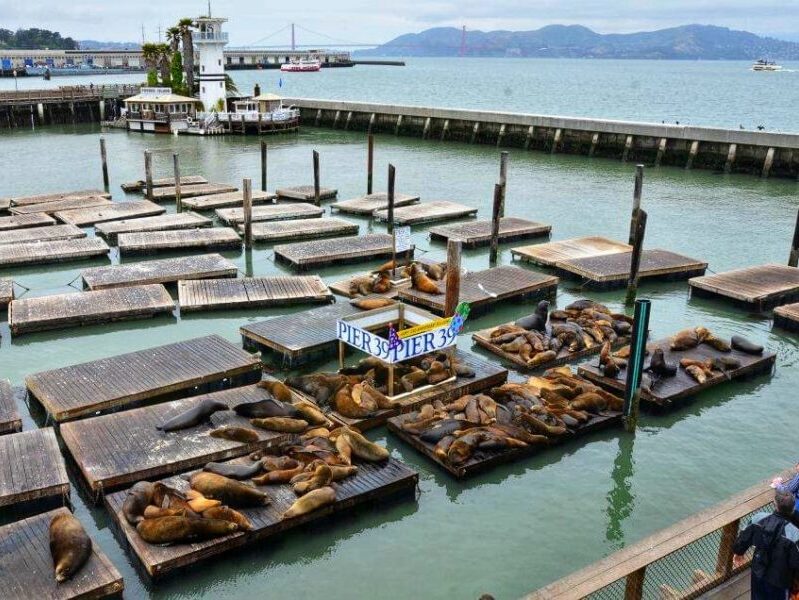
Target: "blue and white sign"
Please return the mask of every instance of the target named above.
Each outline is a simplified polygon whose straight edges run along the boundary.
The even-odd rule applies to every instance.
[[[389,340],[340,319],[337,323],[337,339],[357,349],[386,362],[392,364],[401,362],[455,345],[459,329],[450,324],[404,339],[399,340],[399,344],[394,343],[390,349]]]

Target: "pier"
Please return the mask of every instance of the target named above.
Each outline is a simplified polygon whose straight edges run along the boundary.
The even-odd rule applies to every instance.
[[[333,301],[332,294],[319,276],[275,276],[267,277],[232,279],[210,279],[186,281],[180,281],[178,285],[179,302],[182,313],[209,310],[244,308],[288,306],[298,304],[328,303]]]
[[[358,224],[337,218],[312,218],[274,222],[257,222],[252,227],[252,234],[255,241],[264,242],[293,241],[329,237],[351,236],[358,233],[359,229]],[[239,230],[243,232],[243,226],[239,226]]]
[[[71,224],[49,226],[0,231],[0,245],[40,241],[62,240],[82,238],[86,237],[86,233],[79,228]]]
[[[126,233],[134,233],[152,231],[163,231],[213,227],[213,221],[192,211],[187,211],[180,213],[163,214],[151,217],[132,218],[99,223],[94,226],[97,234],[103,236],[111,245],[116,245],[118,235]]]
[[[0,454],[3,458],[3,468],[0,472],[0,508],[21,505],[30,505],[34,501],[56,503],[60,504],[69,496],[70,486],[65,466],[53,428],[43,428],[0,436]]]
[[[175,283],[180,280],[226,277],[236,277],[238,270],[234,264],[218,254],[206,254],[193,256],[155,260],[138,263],[85,269],[81,274],[85,287],[92,290],[157,283]]]
[[[11,302],[14,298],[14,293],[13,280],[9,279],[0,279],[0,308],[4,307]]]
[[[93,196],[84,198],[69,198],[58,200],[32,204],[20,205],[12,205],[8,212],[13,215],[23,215],[42,214],[51,216],[60,211],[66,211],[76,209],[84,209],[92,207],[106,206],[110,206],[114,203],[110,199],[100,196]]]
[[[165,208],[148,201],[132,201],[130,202],[116,202],[105,205],[90,207],[76,208],[69,210],[60,210],[54,213],[54,216],[64,223],[69,223],[79,226],[88,226],[103,222],[140,217],[146,217],[158,215],[165,213]]]
[[[394,223],[398,225],[415,225],[433,222],[461,219],[477,215],[478,209],[454,202],[440,200],[396,208],[393,213]],[[378,210],[373,214],[378,220],[387,221],[388,217],[387,210]]]
[[[106,256],[110,253],[110,248],[104,241],[98,238],[80,238],[78,239],[31,242],[0,245],[0,266],[7,267],[16,267],[26,265],[36,265],[65,262],[70,262]]]
[[[184,207],[198,211],[208,211],[220,208],[239,206],[243,205],[243,191],[235,191],[190,197],[182,202]],[[264,204],[273,203],[278,196],[274,194],[257,190],[252,190],[251,195],[252,204]],[[182,188],[181,190],[181,197],[183,197]]]
[[[323,208],[301,203],[284,203],[282,204],[253,206],[251,215],[253,223],[262,222],[314,218],[320,218],[324,212]],[[224,223],[231,225],[238,225],[244,223],[244,215],[243,208],[225,208],[214,211],[218,218]]]
[[[381,234],[370,234],[356,237],[346,237],[327,240],[309,241],[277,246],[274,249],[276,259],[284,262],[299,270],[314,267],[344,263],[363,262],[391,256],[393,252],[393,240],[391,235]]]
[[[449,239],[460,240],[465,248],[473,248],[490,245],[493,222],[486,220],[433,227],[429,231],[431,240],[447,243]],[[498,242],[503,243],[516,240],[550,236],[551,225],[514,217],[504,217],[499,220]]]
[[[79,190],[41,194],[28,196],[12,197],[4,198],[0,199],[0,204],[5,203],[6,207],[13,206],[25,206],[35,204],[44,204],[57,201],[83,199],[97,197],[111,199],[111,194],[105,191],[97,189],[88,189],[86,190]]]
[[[691,287],[691,293],[700,296],[721,298],[745,308],[762,311],[799,299],[799,268],[778,264],[768,264],[738,269],[691,279],[689,283]]]
[[[37,227],[57,224],[56,220],[46,214],[39,213],[28,214],[0,217],[0,231],[5,231],[15,229],[19,229],[31,227]]]
[[[121,255],[148,254],[166,251],[171,251],[241,249],[242,241],[235,229],[217,227],[189,230],[178,230],[126,233],[118,235],[117,244]]]
[[[377,210],[387,209],[388,205],[388,195],[384,192],[379,192],[352,199],[336,202],[330,205],[331,211],[335,210],[346,213],[366,216],[370,216]],[[403,194],[395,194],[394,201],[394,207],[401,207],[416,204],[421,200],[419,196]]]
[[[8,379],[0,379],[0,435],[22,431],[22,425],[21,416],[16,406],[13,390]]]

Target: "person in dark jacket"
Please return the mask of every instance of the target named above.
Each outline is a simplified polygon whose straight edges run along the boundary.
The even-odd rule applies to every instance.
[[[790,522],[794,511],[794,495],[783,489],[778,489],[775,494],[776,510],[772,513],[761,512],[754,515],[751,523],[738,536],[733,546],[733,565],[737,567],[743,563],[745,553],[754,545],[754,553],[751,564],[751,597],[755,600],[785,600],[793,580],[794,572],[799,570],[799,529]]]

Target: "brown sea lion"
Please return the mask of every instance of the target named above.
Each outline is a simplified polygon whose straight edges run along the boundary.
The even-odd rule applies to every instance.
[[[361,277],[356,277],[350,280],[349,287],[349,293],[352,295],[359,295],[366,296],[372,293],[372,284],[373,278],[370,276],[359,276]]]
[[[435,281],[428,277],[424,270],[416,264],[414,264],[411,269],[412,288],[428,294],[439,295],[442,293]]]
[[[239,530],[252,530],[252,524],[248,518],[241,513],[226,506],[218,506],[216,507],[210,508],[203,512],[203,517],[206,519],[212,519],[230,522],[238,525]]]
[[[694,379],[700,384],[702,384],[706,382],[708,376],[706,371],[697,365],[690,365],[685,367],[685,371]]]
[[[431,264],[427,264],[423,266],[428,276],[435,281],[439,281],[443,280],[446,272],[446,263],[433,263]]]
[[[59,583],[69,580],[79,571],[92,555],[92,542],[79,521],[70,513],[57,514],[51,521],[49,528],[49,543],[55,574],[55,579]]]
[[[312,491],[329,485],[333,478],[332,470],[328,465],[323,463],[317,467],[313,475],[309,480],[296,483],[293,487],[294,492],[298,495],[303,495]]]
[[[352,447],[348,439],[344,436],[340,434],[335,441],[336,449],[341,460],[347,465],[351,465],[352,455]]]
[[[261,380],[256,385],[260,388],[265,389],[276,399],[284,403],[291,404],[294,398],[292,393],[288,386],[282,382],[275,380]]]
[[[336,393],[333,402],[333,406],[338,413],[345,417],[357,419],[370,416],[374,411],[376,405],[372,407],[364,406],[356,401],[353,395],[354,387],[349,385],[344,385]]]
[[[540,352],[532,357],[526,364],[530,367],[537,367],[553,360],[556,358],[557,354],[554,350],[547,350],[543,352]]]
[[[308,422],[304,420],[285,417],[270,417],[264,418],[249,419],[251,424],[259,428],[271,431],[290,433],[300,433],[304,431],[308,428]]]
[[[333,503],[336,501],[336,491],[331,487],[323,487],[312,491],[304,495],[293,503],[291,507],[283,514],[282,519],[289,519],[303,515]]]
[[[258,486],[288,483],[294,477],[304,471],[304,465],[298,461],[296,461],[296,466],[283,469],[272,470],[258,477],[255,477],[251,480]]]
[[[703,343],[709,345],[715,349],[726,353],[731,352],[732,348],[730,343],[708,332],[708,335],[704,337]]]
[[[688,349],[695,348],[701,341],[699,336],[697,333],[697,328],[692,328],[690,329],[681,330],[672,337],[670,345],[670,349],[674,351],[686,350]]]
[[[322,373],[315,373],[309,375],[286,378],[285,383],[292,388],[297,389],[311,396],[320,404],[326,404],[339,388],[347,382],[346,377],[338,374]]]
[[[311,425],[332,426],[332,421],[326,417],[322,411],[317,406],[306,400],[295,401],[294,406],[300,414],[301,418],[308,422]]]
[[[301,464],[295,459],[285,456],[272,456],[268,455],[261,458],[261,463],[264,470],[268,472],[282,470],[294,469]]]
[[[238,415],[247,418],[259,418],[280,417],[297,418],[301,415],[292,404],[283,402],[274,398],[268,398],[260,401],[244,403],[236,405],[233,409]]]
[[[153,544],[168,544],[201,540],[227,535],[238,531],[239,527],[236,523],[218,519],[208,519],[204,518],[196,519],[179,516],[168,516],[154,519],[147,519],[137,524],[137,531],[144,541]]]
[[[211,437],[244,443],[252,443],[259,440],[259,436],[257,432],[251,429],[240,427],[229,426],[216,429],[209,433]]]
[[[390,454],[387,449],[370,441],[354,429],[346,428],[342,435],[349,444],[354,455],[363,460],[377,462],[389,459]]]
[[[489,434],[479,428],[459,436],[451,444],[447,452],[447,461],[454,466],[458,466],[466,462],[473,454],[478,445],[487,439]]]
[[[254,461],[249,464],[208,462],[203,468],[203,470],[209,472],[233,479],[242,480],[249,479],[259,474],[263,469],[261,461]]]
[[[392,286],[390,277],[388,271],[384,271],[379,273],[376,279],[372,285],[372,292],[376,294],[380,294],[389,292]]]
[[[198,472],[191,477],[190,484],[192,488],[210,499],[219,500],[223,503],[232,507],[262,506],[269,503],[270,499],[267,494],[241,482],[209,472]]]
[[[144,512],[148,505],[152,502],[153,498],[154,487],[152,483],[145,481],[140,481],[132,486],[128,491],[122,506],[122,512],[129,524],[135,525],[144,518]]]
[[[356,299],[349,303],[362,310],[371,310],[394,305],[396,301],[390,299],[381,297],[370,297],[366,298]]]
[[[434,385],[452,377],[451,371],[442,363],[434,360],[427,372],[427,381],[430,385]]]
[[[401,377],[400,382],[405,392],[409,392],[422,385],[425,385],[427,381],[427,376],[426,372],[416,367],[412,367],[411,372]]]
[[[159,507],[184,510],[193,513],[188,504],[188,500],[185,494],[161,482],[156,482],[153,486],[153,493],[152,504]]]
[[[144,514],[144,519],[150,519],[159,518],[167,516],[184,516],[196,518],[196,516],[193,512],[178,508],[162,508],[151,505],[146,507]]]
[[[195,490],[188,490],[187,495],[189,505],[193,512],[200,514],[209,509],[220,506],[222,504],[220,500],[215,500],[207,498],[203,495]]]
[[[155,428],[165,432],[169,432],[193,427],[205,421],[208,421],[211,415],[216,412],[230,410],[230,408],[224,403],[209,399],[205,399],[183,412],[171,418]]]
[[[620,373],[620,366],[616,359],[611,355],[611,343],[607,340],[601,348],[599,358],[599,364],[605,377],[615,378]]]
[[[374,271],[376,273],[388,272],[392,271],[396,268],[396,264],[394,260],[390,260],[376,268]]]

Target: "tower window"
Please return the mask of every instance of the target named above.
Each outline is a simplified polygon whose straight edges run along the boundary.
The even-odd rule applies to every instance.
[[[220,58],[218,61],[218,65],[220,66],[222,65],[222,61]]]

